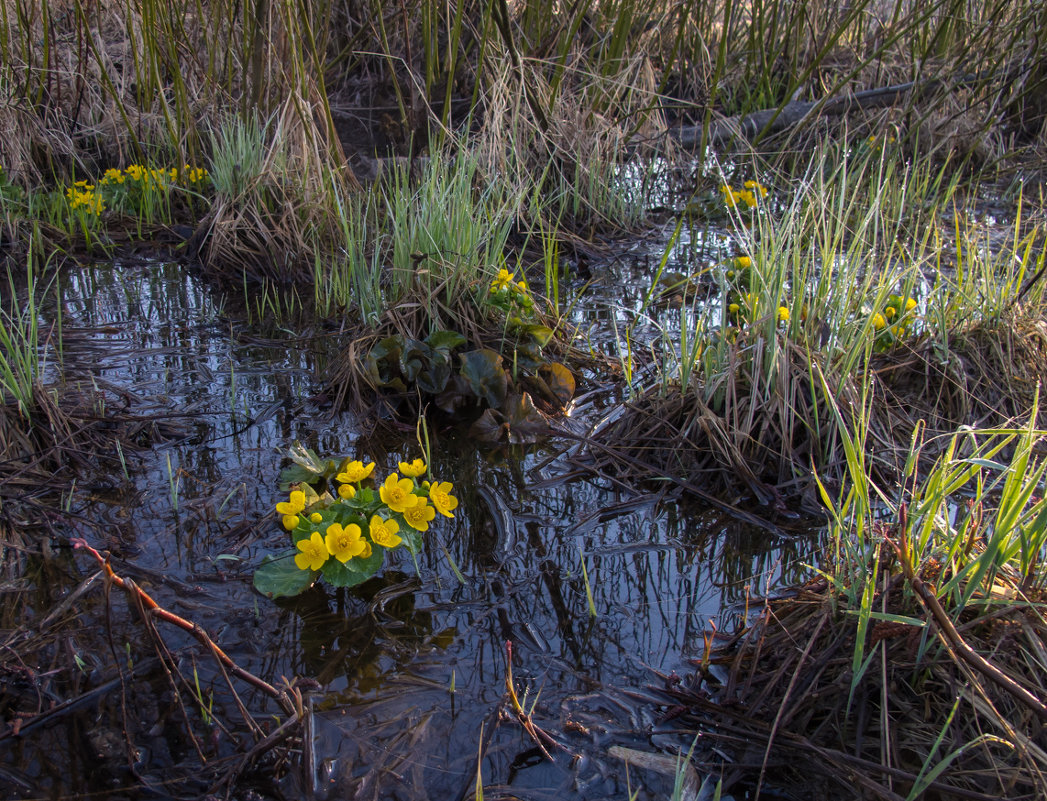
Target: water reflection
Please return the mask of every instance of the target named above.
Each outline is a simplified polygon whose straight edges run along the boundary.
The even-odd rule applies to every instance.
[[[660,672],[685,671],[700,650],[710,619],[724,621],[749,594],[797,577],[812,551],[805,541],[775,541],[713,511],[684,509],[670,498],[595,478],[557,479],[576,470],[564,460],[562,443],[486,451],[457,434],[433,435],[433,476],[454,482],[461,504],[456,518],[434,526],[417,561],[398,550],[375,579],[348,592],[316,587],[297,599],[276,604],[252,593],[250,566],[287,543],[272,514],[283,453],[296,438],[323,454],[374,459],[382,476],[419,453],[413,440],[361,439],[351,414],[329,417],[309,400],[321,385],[318,373],[341,344],[336,336],[304,339],[279,331],[259,340],[182,266],[148,262],[99,265],[63,275],[61,293],[66,380],[104,382],[124,392],[129,413],[170,420],[179,436],[120,457],[127,471],[90,478],[68,502],[83,535],[121,557],[116,569],[127,571],[162,604],[204,626],[237,662],[271,682],[297,676],[311,679],[316,717],[311,780],[294,770],[263,793],[277,797],[456,798],[474,788],[479,767],[489,797],[588,799],[627,796],[625,769],[605,753],[614,742],[648,749],[657,723],[650,708],[628,696]],[[537,723],[562,744],[549,763],[516,721],[503,715],[507,641],[513,642],[515,684]],[[184,649],[220,715],[236,725],[236,706],[209,660],[178,632],[163,631],[172,649]],[[169,732],[143,752],[142,776],[187,758],[186,744]],[[98,787],[87,764],[71,760],[68,772],[47,779],[54,793],[77,794]],[[27,738],[21,758],[38,765],[72,748],[44,738]],[[154,655],[135,619],[117,623],[134,660]],[[629,780],[639,799],[666,796],[666,780],[633,774]],[[143,677],[135,693],[170,698],[170,689]],[[117,655],[99,645],[99,676],[112,676]],[[578,324],[602,326],[597,312],[578,310]],[[257,715],[273,711],[247,691],[244,700]],[[642,288],[623,300],[623,308],[642,300]]]

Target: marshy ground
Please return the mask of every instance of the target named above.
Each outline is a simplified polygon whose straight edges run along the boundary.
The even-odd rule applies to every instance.
[[[3,4],[0,129],[0,541],[4,547],[0,592],[0,791],[7,797],[451,798],[1039,798],[1045,793],[1043,564],[1047,537],[1040,385],[1045,369],[1043,17],[1032,2],[828,7],[810,3],[400,5],[120,4]],[[410,489],[387,495],[393,471]]]

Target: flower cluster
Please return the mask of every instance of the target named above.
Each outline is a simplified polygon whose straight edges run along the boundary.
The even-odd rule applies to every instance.
[[[97,217],[104,209],[106,205],[101,195],[96,191],[96,187],[85,180],[80,180],[66,190],[66,197],[71,211],[78,212]]]
[[[911,297],[899,295],[889,295],[882,309],[874,311],[871,315],[872,325],[876,339],[875,346],[877,350],[885,350],[904,339],[910,334],[916,315],[917,301]]]
[[[756,208],[761,200],[767,196],[769,190],[754,180],[744,182],[742,189],[736,190],[729,185],[725,184],[720,188],[728,207],[735,208],[742,202],[750,209]]]
[[[896,140],[893,135],[890,135],[885,138],[878,138],[874,136],[868,137],[867,144],[871,147],[877,147],[886,144],[893,144]]]
[[[287,500],[276,505],[283,527],[290,532],[296,549],[294,564],[302,571],[320,572],[332,586],[351,586],[373,575],[381,565],[385,551],[403,544],[414,554],[421,548],[420,532],[425,532],[438,514],[451,519],[458,505],[451,482],[415,481],[429,470],[423,459],[399,463],[399,472],[392,472],[375,490],[372,475],[376,464],[353,460],[343,460],[334,476],[335,494],[318,495],[307,483],[292,490]]]
[[[489,286],[489,295],[492,303],[508,313],[516,311],[531,312],[535,306],[525,279],[515,280],[515,274],[502,267]]]
[[[157,188],[165,188],[173,184],[195,187],[208,180],[209,174],[207,169],[185,165],[181,168],[150,168],[137,164],[132,164],[124,169],[108,168],[98,184],[113,187],[126,187],[128,183],[140,186],[151,186]]]

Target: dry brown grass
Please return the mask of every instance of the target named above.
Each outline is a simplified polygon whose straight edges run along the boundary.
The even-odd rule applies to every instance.
[[[718,665],[722,684],[714,683],[716,702],[711,701],[697,684],[667,691],[686,711],[682,720],[693,721],[707,745],[696,757],[705,769],[725,775],[724,792],[745,788],[806,787],[813,796],[896,800],[912,792],[920,777],[934,780],[918,797],[943,801],[954,799],[1042,798],[1047,789],[1047,744],[1041,719],[954,651],[935,629],[882,620],[869,626],[865,650],[873,659],[852,693],[857,618],[840,610],[840,601],[822,578],[781,598],[767,601],[759,615],[730,642],[713,649],[708,664]],[[1039,598],[1016,595],[1016,601],[964,614],[958,630],[964,641],[1010,678],[1043,698],[1046,694],[1043,641],[1047,626]],[[879,613],[913,616],[914,600],[896,566],[886,572],[873,606]],[[711,750],[714,745],[738,757],[733,768]],[[948,769],[932,778],[927,771],[950,756]],[[924,580],[936,582],[940,578],[925,571]]]
[[[680,475],[710,490],[744,487],[763,503],[778,504],[786,497],[797,494],[813,510],[821,508],[813,483],[812,467],[831,481],[845,468],[839,430],[833,423],[831,406],[819,386],[819,373],[825,371],[833,402],[848,419],[860,413],[863,375],[833,375],[832,365],[815,364],[809,351],[789,344],[786,349],[788,363],[778,370],[775,386],[763,386],[742,357],[723,377],[726,387],[722,408],[713,408],[701,390],[650,392],[627,406],[624,414],[591,435],[602,445],[591,454],[593,469],[629,474],[630,480]],[[927,441],[944,444],[959,425],[988,428],[1011,425],[1027,416],[1039,384],[1047,377],[1047,322],[1012,317],[994,324],[950,332],[948,346],[928,336],[908,346],[874,356],[869,367],[866,405],[869,410],[867,450],[870,466],[881,477],[898,477],[909,455],[913,433],[919,431]],[[929,463],[940,451],[928,444],[920,455]],[[1047,416],[1041,413],[1040,426],[1047,426]],[[738,351],[753,344],[739,343]]]

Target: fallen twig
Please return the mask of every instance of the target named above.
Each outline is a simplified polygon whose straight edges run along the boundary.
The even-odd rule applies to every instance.
[[[894,551],[902,567],[903,572],[920,601],[930,611],[942,634],[958,657],[962,658],[965,662],[991,680],[1039,717],[1041,721],[1047,722],[1047,705],[1021,685],[971,648],[961,636],[932,591],[916,574],[908,554],[903,524],[900,528],[901,544],[888,537],[884,538]]]
[[[140,605],[142,612],[175,625],[190,634],[213,653],[225,670],[274,699],[288,715],[296,714],[296,705],[286,691],[279,690],[264,680],[237,665],[198,624],[181,617],[163,608],[143,590],[135,584],[115,574],[108,560],[81,538],[72,538],[71,543],[75,549],[86,550],[96,559],[111,582],[134,597],[135,605]]]

